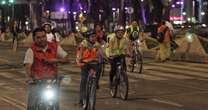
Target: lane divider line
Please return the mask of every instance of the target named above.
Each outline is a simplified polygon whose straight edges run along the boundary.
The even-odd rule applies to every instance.
[[[1,100],[19,109],[20,110],[25,110],[26,108],[22,106],[21,106],[16,103],[5,98],[1,97]]]

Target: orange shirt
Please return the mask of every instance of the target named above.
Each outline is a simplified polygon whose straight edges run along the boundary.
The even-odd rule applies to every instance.
[[[163,43],[170,43],[172,38],[172,35],[169,28],[168,28],[164,35],[165,35],[164,38],[164,39]],[[159,28],[158,26],[158,34],[160,32],[164,32],[164,31],[167,26],[163,25],[162,24]]]

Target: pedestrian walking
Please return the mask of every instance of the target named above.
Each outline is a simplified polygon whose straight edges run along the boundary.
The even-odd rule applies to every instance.
[[[20,31],[20,29],[18,27],[18,22],[15,20],[13,20],[10,27],[10,30],[12,34],[12,47],[14,51],[16,51],[18,43],[18,34]]]
[[[162,22],[158,28],[158,32],[157,30],[158,34],[157,39],[159,43],[159,49],[158,53],[156,57],[156,59],[161,61],[163,62],[169,60],[171,55],[171,46],[170,44],[172,39],[172,35],[170,31],[169,26],[168,28],[165,24],[165,22]]]

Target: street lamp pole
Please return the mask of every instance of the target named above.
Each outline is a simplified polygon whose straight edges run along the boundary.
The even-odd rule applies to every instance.
[[[14,18],[14,4],[12,4],[12,21]]]

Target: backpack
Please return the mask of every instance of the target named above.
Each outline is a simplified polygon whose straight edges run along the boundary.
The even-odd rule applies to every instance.
[[[157,41],[161,43],[162,42],[164,41],[165,34],[168,29],[168,27],[166,27],[163,31],[158,33],[157,37]]]
[[[130,35],[130,40],[134,41],[138,39],[139,37],[139,30],[132,30],[131,34]]]

